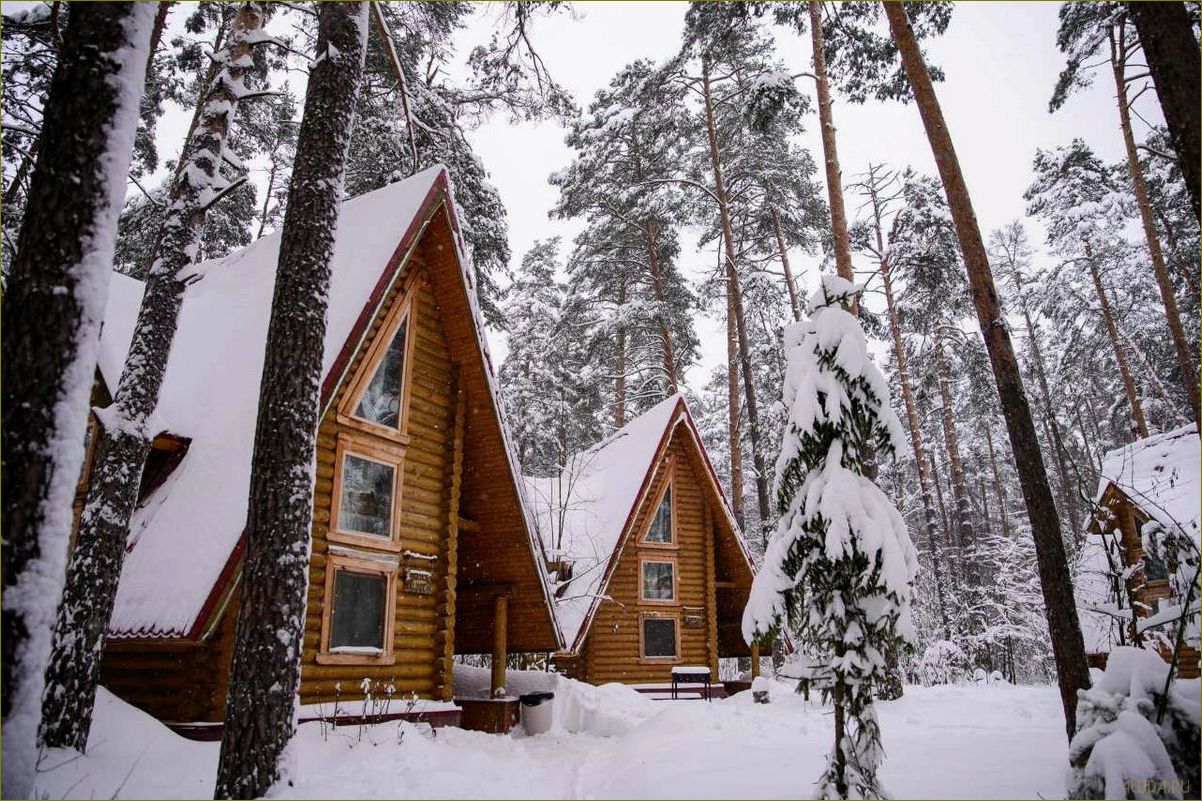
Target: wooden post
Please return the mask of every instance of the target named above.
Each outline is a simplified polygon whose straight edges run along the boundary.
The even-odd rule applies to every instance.
[[[495,599],[494,628],[494,644],[492,658],[491,683],[491,696],[495,698],[504,694],[506,675],[507,647],[507,596],[498,594]]]
[[[760,645],[758,641],[751,644],[751,676],[753,680],[759,677],[760,667],[759,663],[760,657]]]

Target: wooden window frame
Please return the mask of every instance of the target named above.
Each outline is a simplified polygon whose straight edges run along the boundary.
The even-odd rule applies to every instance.
[[[397,581],[397,563],[380,559],[362,558],[328,552],[325,572],[320,645],[316,658],[317,664],[342,665],[393,665],[396,661],[393,647],[395,626]],[[332,630],[332,621],[335,582],[339,571],[361,574],[382,575],[386,581],[383,629],[383,646],[380,654],[331,653],[329,643]]]
[[[677,560],[675,555],[666,556],[654,555],[639,555],[639,587],[638,591],[639,603],[660,606],[676,606],[680,605],[679,594],[679,576]],[[668,564],[672,565],[672,599],[649,599],[644,596],[645,585],[644,580],[645,566],[649,563]]]
[[[640,547],[674,550],[679,550],[678,519],[677,509],[678,503],[678,494],[675,490],[675,464],[673,458],[666,461],[666,478],[662,486],[655,496],[654,502],[649,508],[649,514],[640,534],[639,543]],[[655,542],[648,539],[657,512],[663,501],[665,494],[672,489],[669,511],[670,515],[670,524],[669,528],[670,540],[666,542]]]
[[[331,542],[379,551],[398,552],[402,549],[400,531],[404,460],[405,450],[398,448],[389,448],[360,438],[348,432],[340,432],[336,440],[334,473],[331,496],[330,520],[326,538]],[[365,533],[341,530],[339,524],[345,458],[348,454],[391,467],[394,471],[392,507],[390,513],[390,536],[385,538]]]
[[[679,614],[675,613],[649,612],[640,612],[639,619],[639,663],[644,664],[669,664],[682,662],[681,650],[681,622]],[[674,624],[675,656],[647,656],[645,644],[645,622],[649,619],[661,619],[672,620]]]
[[[345,426],[404,445],[408,445],[409,403],[411,394],[417,319],[415,293],[411,287],[405,290],[399,300],[387,314],[376,337],[367,350],[364,359],[337,409],[336,420]],[[400,407],[398,411],[398,426],[394,429],[355,416],[354,411],[374,376],[402,324],[407,322],[400,392]]]

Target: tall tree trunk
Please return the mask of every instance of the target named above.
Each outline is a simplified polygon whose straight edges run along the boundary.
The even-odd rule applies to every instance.
[[[959,550],[953,536],[951,524],[944,500],[942,485],[934,455],[928,454],[929,469],[930,479],[934,488],[935,496],[942,525],[943,541],[954,552],[952,557],[947,556],[948,551],[944,552],[949,570],[949,580],[953,589],[959,586],[959,576],[961,564],[959,558]]]
[[[621,429],[625,423],[626,387],[626,333],[624,324],[617,328],[615,347],[615,389],[614,422],[615,429]],[[623,307],[627,301],[627,288],[624,280],[619,285],[618,303],[619,307]]]
[[[811,0],[808,4],[817,92],[820,127],[832,227],[837,275],[849,281],[854,281],[851,257],[850,239],[841,183],[841,170],[838,156],[830,90],[826,67],[821,15],[821,1]]]
[[[330,276],[347,152],[364,61],[368,21],[365,2],[346,2],[321,5],[315,60],[308,83],[304,115],[298,136],[297,155],[281,237],[279,261],[268,331],[251,470],[245,564],[215,792],[215,798],[255,798],[264,795],[280,776],[280,759],[294,732],[310,562],[316,434]]]
[[[882,5],[926,130],[945,190],[966,266],[974,303],[992,365],[1032,529],[1068,736],[1075,732],[1077,691],[1091,686],[1071,580],[1055,508],[1018,365],[1000,307],[986,251],[960,165],[929,74],[903,5],[886,1]]]
[[[679,388],[677,369],[671,337],[664,315],[665,311],[662,270],[659,257],[658,238],[654,223],[647,223],[644,228],[647,246],[653,293],[658,307],[657,317],[665,376],[668,386],[668,394],[675,394]]]
[[[741,401],[739,389],[737,326],[735,320],[734,291],[729,270],[726,277],[727,299],[727,358],[728,423],[731,481],[731,495],[732,511],[741,530],[746,531],[743,470],[742,441],[741,429],[742,425]]]
[[[1069,482],[1069,476],[1066,464],[1067,453],[1053,409],[1045,365],[1038,336],[1022,286],[1021,279],[1018,279],[1018,291],[1027,334],[1030,345],[1035,374],[1038,383],[1045,416],[1051,435],[1062,505],[1067,509],[1074,536],[1081,531],[1077,507],[1076,497]]]
[[[1134,432],[1138,438],[1147,438],[1149,433],[1135,383],[1119,337],[1112,311],[1090,245],[1085,245],[1085,260],[1088,266],[1105,325],[1132,414]]]
[[[263,11],[258,3],[245,3],[238,10],[230,49],[214,57],[221,65],[196,130],[190,165],[177,187],[163,230],[160,255],[152,266],[126,362],[112,404],[102,415],[104,426],[74,549],[67,566],[67,587],[56,623],[40,737],[47,746],[83,749],[86,745],[96,693],[102,651],[123,562],[130,519],[136,505],[141,476],[155,431],[148,430],[158,401],[186,284],[183,273],[195,259],[207,210],[218,188],[220,159],[243,87],[243,59],[249,62],[254,36],[262,29]]]
[[[1186,182],[1195,216],[1201,218],[1199,188],[1202,165],[1202,114],[1199,101],[1202,96],[1202,63],[1197,42],[1184,2],[1127,2],[1127,8],[1137,30],[1144,55],[1153,79],[1181,171]]]
[[[937,329],[933,341],[933,352],[938,391],[941,403],[940,420],[950,467],[952,495],[955,506],[955,527],[960,547],[966,583],[980,584],[977,557],[977,544],[973,526],[970,499],[955,424],[950,389],[950,378],[942,342],[942,334]]]
[[[931,557],[932,570],[944,639],[950,640],[950,625],[945,600],[941,564],[942,557],[937,530],[937,524],[923,444],[919,417],[911,386],[908,363],[895,304],[890,268],[887,255],[879,264],[886,301],[887,311],[897,370],[919,485],[924,520]],[[878,243],[878,252],[884,253],[880,214],[874,198],[874,219]]]
[[[84,456],[84,437],[119,216],[131,159],[154,9],[151,5],[99,2],[72,8],[59,60],[45,103],[41,138],[44,145],[34,167],[10,278],[6,288],[0,338],[2,342],[2,501],[0,512],[3,595],[0,628],[3,654],[0,696],[3,720],[2,793],[5,798],[34,798],[37,725],[55,611],[64,586],[64,570],[72,520],[71,507]]]
[[[1198,375],[1195,361],[1185,336],[1172,283],[1168,274],[1156,229],[1154,217],[1134,139],[1124,72],[1127,50],[1124,40],[1125,28],[1120,28],[1117,37],[1112,28],[1110,35],[1112,73],[1115,81],[1121,127],[1126,151],[1128,167],[1154,274],[1164,308],[1167,324],[1176,355],[1181,380],[1186,392],[1195,424],[1202,430],[1202,410],[1200,406]],[[1193,50],[1197,61],[1197,43]],[[1196,105],[1199,98],[1195,95],[1193,99]]]
[[[415,135],[416,127],[411,113],[406,79],[402,65],[395,48],[391,33],[379,2],[372,1],[371,10],[383,48],[387,53],[397,79],[397,89],[401,98],[402,110],[406,126],[407,140],[411,162],[410,176],[418,172],[420,164]]]
[[[788,258],[787,249],[784,239],[777,210],[773,207],[772,212],[773,225],[783,272],[784,280],[788,293],[791,309],[795,322],[799,322],[801,318],[799,301]]]
[[[729,301],[734,314],[738,339],[739,360],[743,382],[756,485],[761,540],[766,538],[766,527],[771,517],[768,498],[767,473],[761,448],[759,420],[748,336],[737,269],[729,204],[724,182],[713,110],[708,67],[704,67],[702,85],[711,162],[725,250],[727,276],[729,288]]]
[[[10,204],[18,198],[20,193],[20,188],[29,172],[35,164],[40,147],[42,138],[40,132],[31,142],[2,198],[4,206]]]
[[[1005,487],[1001,479],[991,433],[990,426],[986,423],[984,429],[994,486],[995,502],[998,508],[999,521],[1003,536],[1008,538],[1010,534],[1010,529],[1006,505]]]

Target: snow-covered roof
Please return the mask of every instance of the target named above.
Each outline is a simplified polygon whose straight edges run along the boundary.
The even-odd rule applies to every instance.
[[[276,232],[231,255],[196,266],[197,281],[187,290],[157,412],[161,427],[192,440],[186,455],[165,482],[137,509],[131,522],[130,541],[109,629],[116,636],[196,636],[217,589],[237,564],[247,513],[247,495],[265,344],[281,236]],[[323,363],[323,400],[338,381],[353,350],[397,261],[417,238],[423,221],[449,183],[443,167],[436,167],[343,203],[333,256]],[[99,369],[109,387],[116,388],[144,290],[142,282],[114,273],[102,333]],[[475,324],[490,388],[495,388],[480,319]],[[461,263],[467,295],[474,300],[468,268]]]
[[[594,446],[569,458],[563,475],[550,478],[524,477],[526,502],[533,514],[544,549],[550,559],[561,558],[572,564],[572,579],[555,604],[556,616],[568,647],[578,648],[588,620],[604,594],[612,562],[617,558],[624,533],[634,520],[641,495],[649,490],[658,455],[679,424],[688,427],[708,465],[708,459],[683,395],[676,394],[665,399]],[[719,484],[715,481],[722,508],[733,531],[739,531]]]
[[[1202,515],[1202,464],[1200,460],[1200,443],[1196,426],[1191,424],[1157,435],[1139,440],[1109,452],[1104,456],[1096,501],[1100,501],[1108,486],[1112,484],[1121,491],[1142,511],[1168,528],[1179,527],[1198,542]]]

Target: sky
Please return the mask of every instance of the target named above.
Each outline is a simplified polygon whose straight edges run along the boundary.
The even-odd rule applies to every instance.
[[[1055,43],[1059,2],[972,2],[956,4],[947,33],[925,45],[929,61],[942,67],[947,79],[936,87],[984,234],[1024,215],[1023,193],[1031,182],[1031,163],[1037,148],[1067,144],[1075,137],[1084,138],[1102,158],[1112,162],[1125,158],[1110,73],[1099,71],[1095,85],[1073,97],[1054,115],[1046,107],[1064,60]],[[572,92],[583,108],[623,65],[641,57],[661,61],[673,55],[679,46],[686,3],[669,2],[577,2],[573,14],[538,20],[533,39],[557,81]],[[469,135],[507,207],[514,267],[533,242],[560,234],[568,244],[582,226],[547,219],[558,195],[546,177],[571,163],[572,151],[563,144],[564,128],[553,122],[511,124],[498,118]],[[935,174],[935,163],[915,106],[876,102],[852,105],[835,94],[833,111],[845,186],[871,162]],[[701,362],[685,377],[690,386],[699,387],[713,365],[725,363],[725,323],[720,319],[704,317],[696,321],[702,344]],[[776,36],[782,58],[794,73],[811,68],[809,38],[782,31]],[[819,257],[798,253],[790,256],[801,285],[807,291],[815,286]],[[484,12],[459,37],[462,52],[473,42],[484,41],[497,12]],[[687,275],[713,269],[715,255],[682,248],[681,265]],[[815,113],[811,113],[801,140],[820,166],[823,160]],[[1153,92],[1139,100],[1136,109],[1153,124],[1163,121]],[[504,337],[489,332],[495,354],[504,355]],[[1033,243],[1042,242],[1042,229],[1031,220],[1028,224]],[[850,196],[846,199],[849,215],[855,218],[859,204]],[[1137,139],[1147,129],[1137,120]]]

